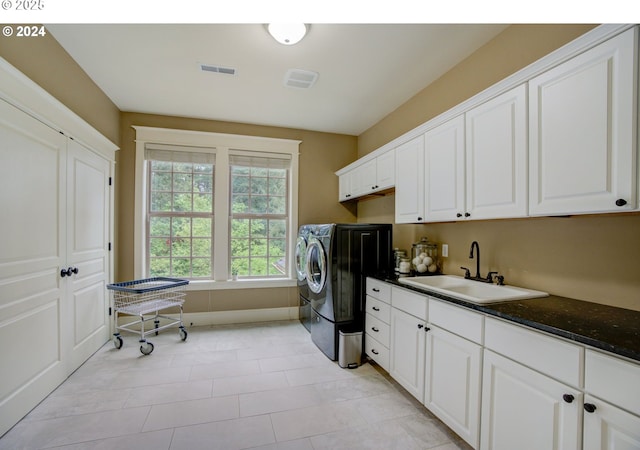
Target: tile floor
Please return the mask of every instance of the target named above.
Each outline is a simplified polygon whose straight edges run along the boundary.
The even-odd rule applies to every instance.
[[[309,335],[298,321],[188,328],[188,340],[183,343],[172,329],[151,339],[156,348],[150,356],[142,356],[134,334],[124,336],[124,347],[117,351],[110,342],[105,345],[27,416],[0,439],[0,449],[137,449],[297,449],[424,449],[453,450],[470,448],[376,366],[368,363],[352,370],[340,368],[336,362],[329,361],[312,343]]]

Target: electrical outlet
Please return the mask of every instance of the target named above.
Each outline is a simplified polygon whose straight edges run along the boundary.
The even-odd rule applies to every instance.
[[[448,244],[442,244],[442,257],[448,257]]]

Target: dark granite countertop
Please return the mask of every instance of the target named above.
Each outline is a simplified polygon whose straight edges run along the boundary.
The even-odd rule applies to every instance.
[[[418,288],[398,282],[396,277],[379,276],[381,280],[465,307],[555,335],[635,360],[640,362],[640,311],[636,311],[553,295],[542,298],[479,305]]]

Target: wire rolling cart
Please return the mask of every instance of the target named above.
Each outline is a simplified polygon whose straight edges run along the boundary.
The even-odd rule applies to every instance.
[[[115,330],[113,342],[117,350],[123,347],[123,341],[119,331],[126,331],[140,334],[140,352],[146,356],[152,353],[154,346],[150,341],[146,340],[146,336],[153,333],[157,335],[159,331],[177,325],[179,329],[179,334],[182,341],[187,340],[187,332],[183,324],[183,305],[189,280],[161,277],[149,278],[107,285],[107,289],[111,291],[114,308],[114,322]],[[139,316],[137,320],[118,326],[118,313]],[[179,318],[171,317],[159,314],[162,310],[177,306],[180,310]],[[145,331],[145,322],[154,320],[154,328]],[[160,327],[160,318],[170,321]],[[144,317],[153,313],[151,317]]]

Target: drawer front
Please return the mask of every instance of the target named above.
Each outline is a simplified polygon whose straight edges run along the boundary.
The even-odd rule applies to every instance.
[[[386,371],[389,372],[389,349],[368,334],[365,334],[365,353]]]
[[[382,281],[372,278],[368,277],[366,280],[366,294],[373,297],[386,303],[391,303],[391,285]]]
[[[429,301],[429,322],[471,341],[482,344],[483,340],[483,335],[484,317],[477,313],[437,300],[431,298]]]
[[[489,348],[528,367],[575,387],[582,387],[582,372],[584,356],[584,348],[553,337],[515,325],[510,324],[491,318],[485,318],[485,347]]]
[[[422,320],[427,321],[427,297],[407,290],[395,287],[392,287],[391,301],[391,305],[396,308],[414,316]]]
[[[379,342],[389,348],[390,336],[390,327],[389,325],[374,317],[369,314],[366,314],[365,332],[375,338]]]
[[[640,365],[609,355],[588,349],[585,356],[585,391],[599,398],[629,411],[640,416]]]
[[[366,312],[372,316],[386,323],[390,323],[390,305],[372,297],[368,295],[366,297]]]

